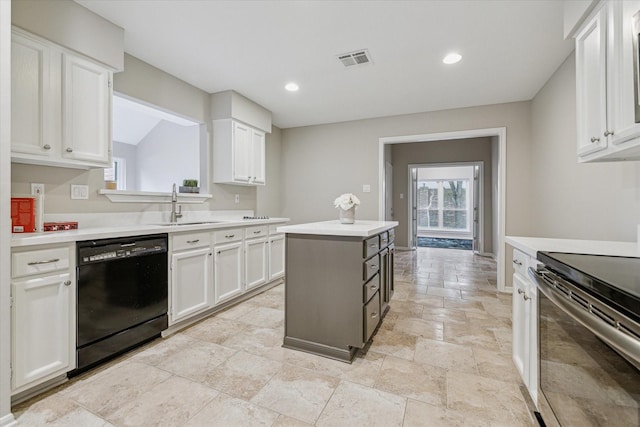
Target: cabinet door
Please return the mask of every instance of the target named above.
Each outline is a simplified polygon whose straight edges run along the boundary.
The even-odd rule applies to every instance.
[[[242,281],[243,247],[242,241],[214,247],[214,277],[215,299],[216,304],[239,294],[243,291]]]
[[[89,61],[65,54],[63,61],[63,140],[62,149],[64,158],[102,164],[110,167],[111,149],[111,72]]]
[[[607,41],[606,15],[607,8],[603,7],[599,13],[585,27],[576,38],[576,73],[577,107],[578,139],[578,155],[582,156],[602,150],[607,147],[608,135],[604,135],[607,128]]]
[[[13,305],[12,310],[12,340],[13,390],[28,384],[35,385],[39,380],[43,381],[72,369],[75,365],[73,354],[75,350],[74,284],[69,273],[17,281],[13,281],[12,286]]]
[[[176,322],[190,315],[209,307],[212,302],[212,270],[211,249],[207,247],[198,249],[175,253],[171,257],[171,323]]]
[[[50,74],[52,55],[49,49],[33,40],[13,33],[11,48],[11,89],[12,93],[11,102],[11,148],[12,152],[42,156],[49,156],[56,147],[52,146],[56,134],[55,129],[50,127],[52,125],[51,108],[56,102],[51,98],[55,98],[54,84],[50,83]]]
[[[266,180],[265,173],[265,133],[256,130],[252,130],[251,159],[251,174],[252,178],[251,181],[256,184],[265,184]]]
[[[233,125],[233,180],[240,182],[249,182],[251,177],[250,170],[250,152],[252,141],[251,128],[240,123],[234,122]]]
[[[261,285],[267,282],[268,274],[268,242],[267,238],[262,238],[260,239],[253,239],[245,241],[245,281],[247,290],[254,287]]]
[[[270,238],[269,243],[269,281],[282,277],[285,273],[285,235],[278,235]]]
[[[530,330],[530,306],[527,292],[528,284],[519,274],[513,274],[513,294],[512,298],[513,304],[512,310],[513,356],[513,360],[517,369],[526,385],[529,386],[529,352]]]

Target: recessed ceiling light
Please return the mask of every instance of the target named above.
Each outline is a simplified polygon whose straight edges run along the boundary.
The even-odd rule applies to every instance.
[[[291,82],[285,85],[285,89],[288,91],[294,92],[299,90],[299,85],[293,82]]]
[[[443,63],[448,64],[454,64],[458,62],[462,59],[461,55],[457,53],[449,53],[442,59]]]

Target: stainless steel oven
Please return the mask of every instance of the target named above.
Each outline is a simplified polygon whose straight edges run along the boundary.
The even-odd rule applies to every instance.
[[[540,374],[539,408],[545,423],[551,425],[584,427],[595,426],[640,427],[640,258],[634,258],[539,252],[537,258],[544,264],[528,271],[538,286]]]

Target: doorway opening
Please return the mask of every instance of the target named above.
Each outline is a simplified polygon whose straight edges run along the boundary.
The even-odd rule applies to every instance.
[[[411,232],[410,247],[435,247],[439,248],[472,250],[477,253],[483,253],[484,246],[481,223],[483,223],[482,188],[483,162],[465,162],[463,163],[409,165],[409,188],[407,192],[409,196]]]
[[[492,202],[485,205],[493,207],[491,216],[487,216],[484,225],[491,224],[489,232],[485,233],[485,244],[490,243],[491,256],[496,257],[497,267],[497,291],[511,291],[506,287],[504,266],[505,262],[505,247],[504,240],[506,225],[506,204],[505,189],[506,167],[506,127],[497,128],[474,129],[425,134],[384,137],[379,138],[379,163],[378,176],[379,187],[383,189],[379,193],[379,220],[389,220],[388,212],[396,212],[395,207],[387,207],[389,199],[387,193],[389,189],[386,184],[386,165],[392,157],[392,147],[397,144],[427,143],[438,141],[453,141],[467,139],[478,139],[489,138],[491,142],[491,160],[490,181],[485,186],[492,198]],[[409,241],[411,223],[407,220],[408,215],[393,215],[392,220],[400,222],[398,230],[406,230],[406,235]],[[393,200],[397,203],[405,204],[402,193],[396,193]],[[450,159],[455,162],[461,159]],[[396,174],[395,179],[400,175]]]

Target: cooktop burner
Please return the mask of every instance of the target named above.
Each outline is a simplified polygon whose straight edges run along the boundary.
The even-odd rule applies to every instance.
[[[640,316],[640,258],[565,253],[539,252],[537,258],[548,268],[559,273],[568,279],[595,294],[625,308],[635,314]]]
[[[244,216],[243,219],[248,220],[258,220],[269,219],[269,217],[267,216]]]

